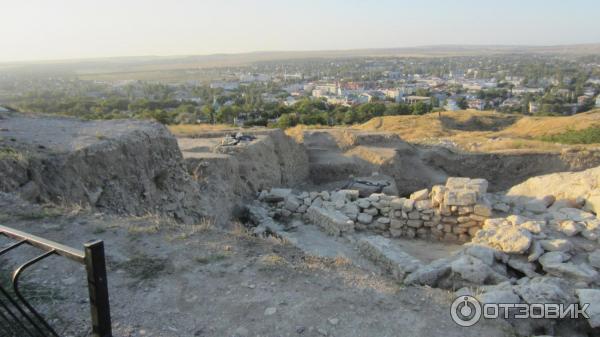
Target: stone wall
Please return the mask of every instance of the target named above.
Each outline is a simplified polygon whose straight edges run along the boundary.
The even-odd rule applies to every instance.
[[[405,236],[411,238],[415,236],[440,240],[468,242],[482,226],[484,221],[491,215],[491,205],[485,198],[487,187],[487,181],[480,179],[458,178],[448,178],[446,185],[435,185],[430,192],[426,190],[417,191],[408,198],[393,199],[391,203],[390,223],[389,234],[393,237],[400,237]]]
[[[360,199],[358,190],[346,190],[315,192],[303,192],[295,195],[291,190],[276,189],[261,192],[259,200],[270,204],[270,215],[275,218],[304,217],[307,221],[320,226],[333,236],[353,231],[368,231],[388,237],[417,237],[430,239],[467,242],[472,238],[482,226],[484,221],[492,215],[490,203],[486,199],[487,181],[483,179],[449,178],[446,185],[436,185],[430,191],[426,189],[415,192],[407,199],[381,193],[375,193]]]

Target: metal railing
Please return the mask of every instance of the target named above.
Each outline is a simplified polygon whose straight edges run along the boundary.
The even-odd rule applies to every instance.
[[[0,234],[17,241],[0,250],[0,256],[12,251],[25,244],[32,246],[45,252],[26,262],[15,269],[12,275],[12,289],[7,290],[0,283],[0,323],[0,335],[7,335],[39,337],[60,337],[44,318],[25,298],[19,290],[19,279],[24,271],[36,263],[52,255],[59,255],[76,262],[85,265],[87,276],[91,313],[92,337],[112,337],[110,311],[103,241],[95,240],[84,244],[84,250],[79,250],[17,230],[0,225]]]

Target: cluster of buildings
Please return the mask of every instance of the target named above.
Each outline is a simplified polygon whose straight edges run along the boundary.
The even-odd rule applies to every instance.
[[[477,110],[494,109],[516,110],[522,111],[523,107],[530,113],[537,113],[540,108],[539,98],[549,92],[571,103],[565,103],[562,110],[566,113],[574,113],[589,105],[600,107],[600,98],[596,89],[600,83],[600,79],[592,78],[588,81],[583,94],[576,97],[574,91],[560,87],[561,82],[553,78],[541,78],[536,87],[526,86],[524,76],[507,76],[500,81],[494,78],[484,79],[473,79],[453,72],[443,78],[434,76],[408,75],[392,72],[387,72],[383,80],[357,81],[350,81],[342,79],[332,79],[304,81],[302,74],[294,74],[292,83],[279,82],[283,83],[282,88],[288,95],[264,93],[261,98],[265,102],[278,102],[291,107],[302,98],[307,97],[325,100],[328,104],[350,106],[373,102],[414,104],[421,102],[432,107],[452,111],[468,108]],[[227,90],[234,90],[245,83],[241,80],[256,82],[278,81],[277,77],[257,74],[252,76],[247,75],[241,76],[239,81],[221,82],[210,83],[212,88],[218,87]],[[503,88],[506,94],[482,98],[480,93]]]

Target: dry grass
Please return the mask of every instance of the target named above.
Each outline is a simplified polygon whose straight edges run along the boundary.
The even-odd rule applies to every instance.
[[[222,124],[181,124],[179,125],[172,125],[168,126],[169,130],[176,136],[183,137],[187,137],[203,133],[210,132],[217,132],[229,130],[238,130],[230,125]]]
[[[151,224],[149,225],[130,225],[127,230],[129,234],[133,235],[142,234],[154,234],[158,233],[160,229],[159,225],[155,224]]]
[[[248,240],[246,239],[251,239],[255,238],[252,233],[247,227],[242,224],[238,222],[235,222],[230,232],[233,236],[239,239]]]
[[[184,224],[178,225],[173,228],[176,232],[175,234],[170,234],[166,236],[169,241],[179,240],[183,240],[188,239],[197,234],[201,233],[205,233],[211,231],[215,229],[214,221],[210,219],[202,218],[199,223],[195,224],[188,225]]]
[[[329,275],[333,275],[340,277],[345,286],[354,288],[365,289],[369,289],[386,294],[396,294],[402,287],[395,282],[385,277],[378,276],[356,267],[353,264],[348,258],[342,256],[338,256],[334,258],[329,258],[307,255],[298,267],[306,270],[311,273],[319,272],[323,272]]]
[[[595,126],[600,126],[600,109],[572,116],[556,117],[533,117],[492,112],[470,110],[451,112],[443,112],[441,119],[436,112],[420,116],[394,116],[378,117],[354,128],[361,131],[382,131],[395,133],[405,140],[420,143],[427,143],[433,138],[441,138],[456,143],[459,148],[464,150],[490,152],[511,150],[544,151],[558,151],[566,147],[563,145],[540,141],[538,137],[563,133],[569,130],[579,130]]]
[[[0,160],[13,160],[19,162],[26,162],[27,158],[25,154],[17,150],[10,147],[0,147]]]
[[[289,265],[288,261],[283,257],[277,254],[273,253],[261,256],[258,260],[258,262],[260,266],[259,270],[274,270],[280,268],[285,267]]]
[[[600,109],[571,116],[559,117],[524,117],[518,120],[517,122],[498,133],[499,136],[503,135],[529,137],[536,137],[546,135],[563,133],[569,130],[579,130],[594,126],[600,126]]]
[[[230,257],[231,254],[221,253],[211,253],[211,254],[200,256],[195,257],[194,259],[197,263],[202,264],[209,264],[219,262],[224,260]]]
[[[405,140],[410,141],[430,137],[444,137],[452,135],[452,131],[444,129],[436,114],[428,114],[421,116],[414,116],[410,115],[406,116],[398,116],[376,117],[365,123],[356,127],[356,129],[364,131],[381,131],[392,132],[398,134]]]

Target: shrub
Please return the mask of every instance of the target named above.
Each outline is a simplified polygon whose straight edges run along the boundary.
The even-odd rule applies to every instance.
[[[600,143],[600,127],[596,126],[580,130],[568,130],[564,133],[551,135],[545,135],[538,138],[543,141],[559,143],[568,144],[589,144]]]

